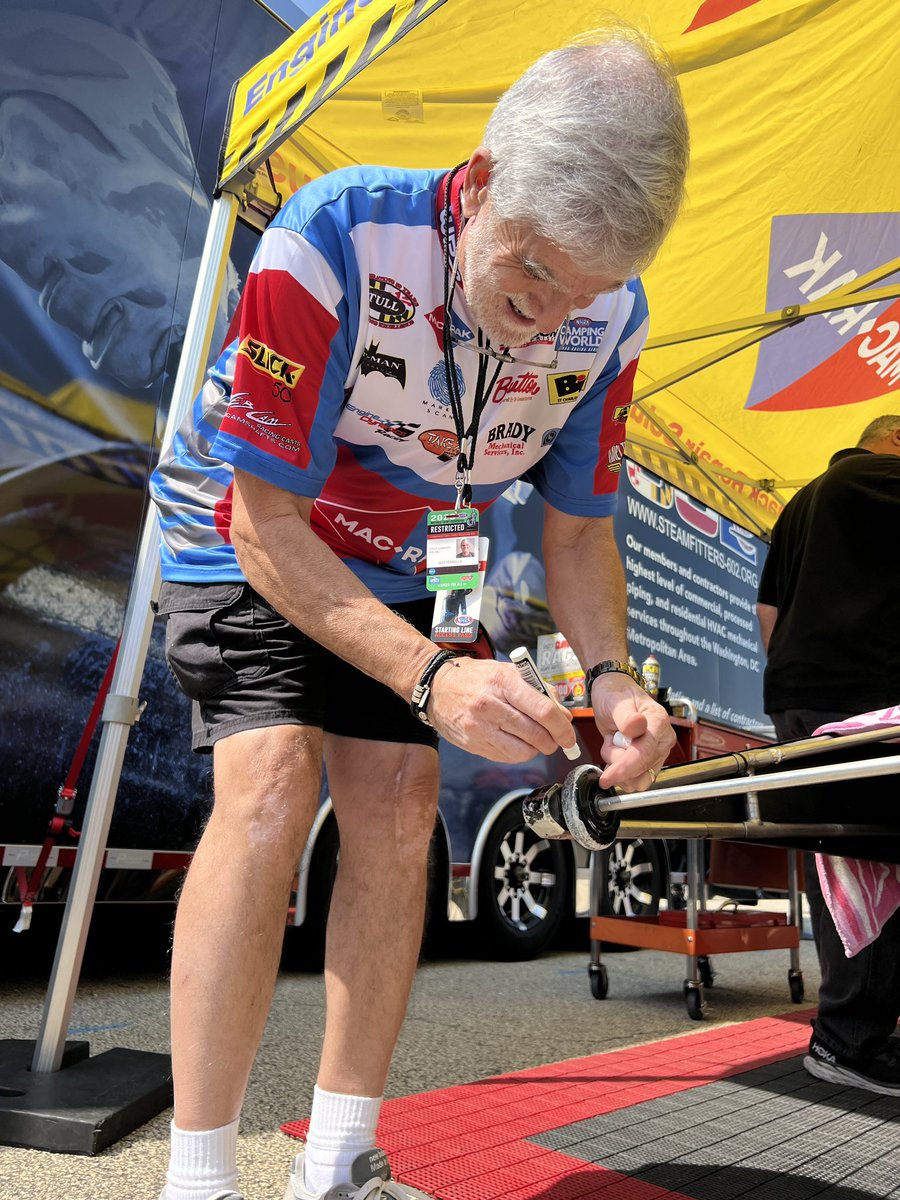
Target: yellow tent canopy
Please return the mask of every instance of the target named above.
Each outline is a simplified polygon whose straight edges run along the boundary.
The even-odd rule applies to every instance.
[[[608,9],[648,30],[664,44],[677,66],[691,124],[693,148],[687,205],[660,256],[645,276],[651,311],[651,340],[642,358],[628,430],[628,456],[754,532],[765,533],[794,489],[824,468],[831,451],[854,442],[870,419],[900,408],[900,248],[898,124],[900,29],[893,6],[846,0],[613,0]],[[440,168],[464,160],[476,148],[495,99],[537,56],[596,24],[598,9],[582,0],[560,5],[543,0],[334,0],[235,84],[224,143],[219,190],[240,196],[243,219],[262,228],[278,203],[308,180],[336,167],[363,162]]]

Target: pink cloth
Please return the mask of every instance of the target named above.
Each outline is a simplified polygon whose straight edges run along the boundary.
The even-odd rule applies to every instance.
[[[843,944],[846,956],[853,957],[877,938],[883,925],[900,906],[900,865],[816,854],[817,870],[824,898]],[[900,705],[867,713],[847,720],[825,724],[814,731],[815,735],[828,733],[843,734],[870,728],[900,726]]]

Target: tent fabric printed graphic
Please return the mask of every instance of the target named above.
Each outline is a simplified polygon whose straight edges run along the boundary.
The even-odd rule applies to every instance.
[[[796,488],[823,469],[834,450],[854,442],[868,421],[893,408],[900,375],[900,267],[898,247],[896,106],[900,27],[891,6],[846,0],[658,0],[649,11],[634,0],[613,0],[613,12],[646,28],[664,44],[676,64],[689,116],[693,148],[686,206],[661,253],[644,277],[651,311],[651,334],[636,377],[636,400],[628,419],[627,456],[743,529],[765,535]],[[339,166],[367,162],[434,168],[460,162],[477,146],[494,101],[534,58],[592,27],[598,20],[596,7],[579,0],[560,9],[541,0],[524,7],[509,0],[369,0],[346,0],[328,5],[235,84],[218,189],[244,199],[242,218],[258,227],[302,182]],[[416,98],[406,121],[398,120],[397,95]],[[465,46],[465,53],[447,55],[447,45]]]
[[[777,353],[777,343],[766,343],[761,347],[755,376],[746,405],[771,410],[810,409],[858,403],[881,395],[900,384],[900,301],[852,304],[809,320],[794,333],[791,359]],[[852,214],[835,213],[773,218],[767,306],[768,311],[806,300],[815,301],[852,282],[890,257],[890,248],[900,246],[900,213]]]

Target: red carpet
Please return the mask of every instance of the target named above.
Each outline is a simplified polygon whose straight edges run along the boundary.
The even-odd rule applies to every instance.
[[[587,1121],[703,1086],[797,1056],[807,1047],[812,1010],[679,1036],[643,1046],[585,1057],[385,1102],[379,1125],[379,1143],[388,1152],[395,1176],[444,1200],[572,1200],[595,1195],[604,1200],[673,1200],[686,1194],[612,1169],[528,1140]],[[297,1119],[281,1126],[286,1133],[300,1138],[309,1123]],[[691,1130],[683,1132],[683,1148],[691,1147]],[[888,1195],[887,1191],[857,1194]]]

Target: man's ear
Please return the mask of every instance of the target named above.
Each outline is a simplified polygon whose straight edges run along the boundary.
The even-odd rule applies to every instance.
[[[473,153],[465,169],[465,176],[461,192],[462,214],[468,219],[474,216],[486,200],[492,167],[492,160],[489,152],[483,145]]]

